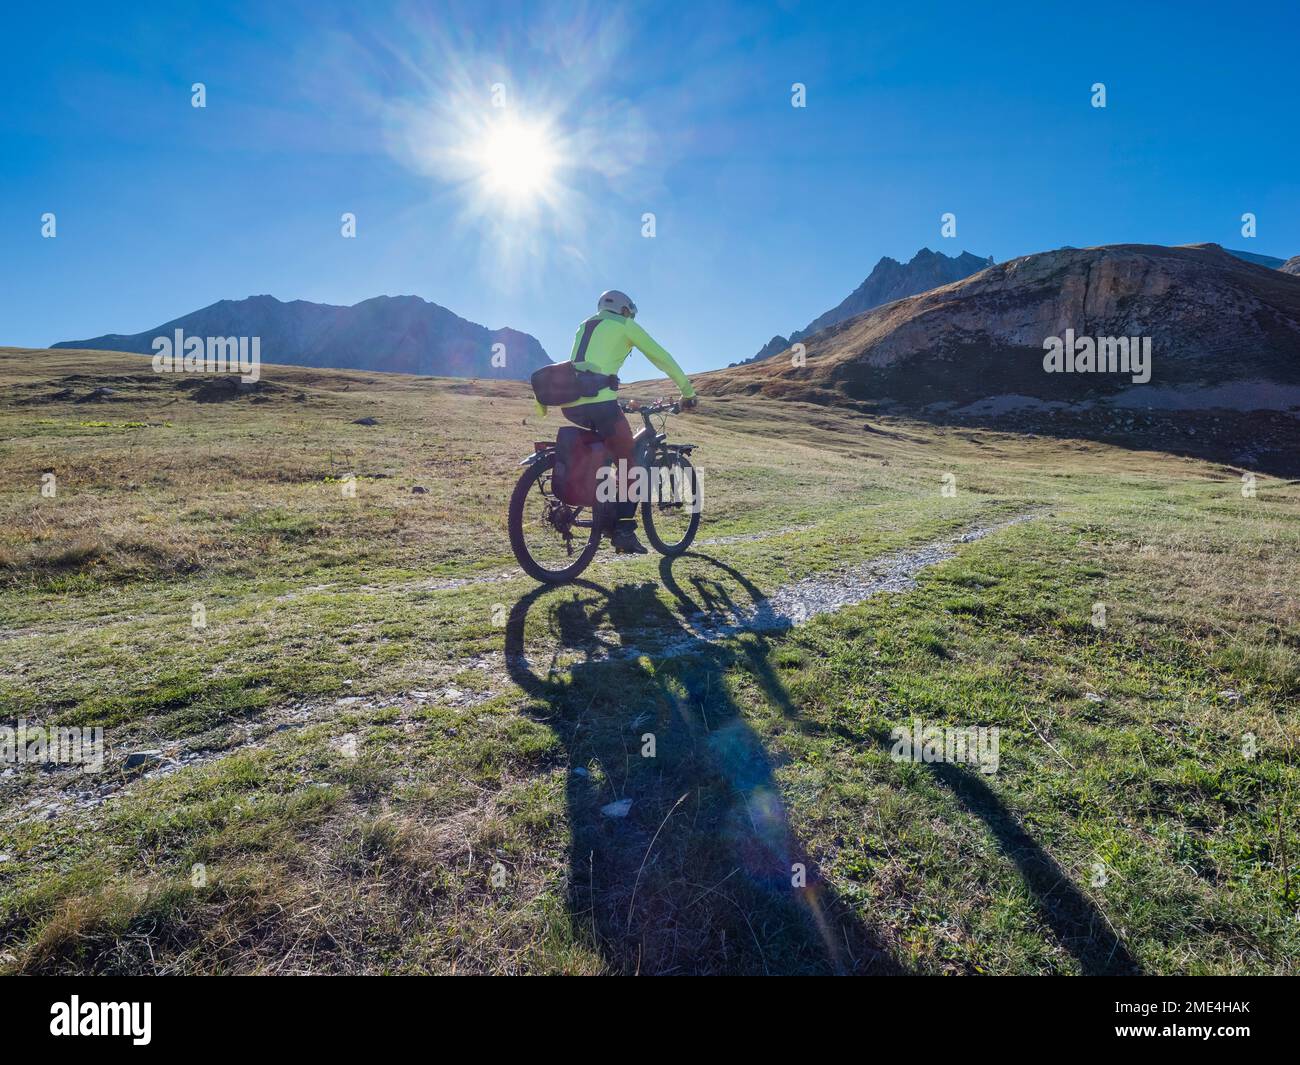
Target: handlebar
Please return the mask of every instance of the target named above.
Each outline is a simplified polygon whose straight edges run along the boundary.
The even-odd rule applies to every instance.
[[[680,403],[675,401],[671,402],[666,399],[661,399],[649,404],[633,400],[618,403],[620,407],[625,413],[638,413],[646,416],[663,413],[679,414],[681,410]]]

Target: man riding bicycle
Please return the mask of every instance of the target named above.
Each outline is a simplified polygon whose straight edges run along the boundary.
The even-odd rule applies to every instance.
[[[634,321],[638,308],[624,292],[613,290],[601,294],[596,313],[578,328],[570,358],[574,363],[587,363],[584,369],[603,374],[616,375],[634,347],[641,351],[654,366],[668,375],[681,391],[683,410],[695,407],[698,401],[692,384],[670,354]],[[634,435],[612,388],[604,388],[593,396],[581,398],[560,408],[570,422],[597,433],[613,455],[618,470],[630,471],[634,464]],[[630,501],[624,474],[620,477],[618,503],[614,504],[615,513],[604,517],[615,524],[610,541],[618,553],[648,553],[636,536],[636,502]]]

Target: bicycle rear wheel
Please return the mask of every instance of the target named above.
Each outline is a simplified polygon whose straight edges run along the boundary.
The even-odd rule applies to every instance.
[[[589,508],[574,507],[564,503],[553,493],[554,454],[548,454],[524,471],[512,494],[508,515],[508,529],[512,549],[520,565],[528,575],[543,583],[558,584],[573,580],[589,565],[599,546],[600,533]]]

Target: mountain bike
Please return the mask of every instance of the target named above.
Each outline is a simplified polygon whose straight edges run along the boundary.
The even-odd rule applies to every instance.
[[[554,483],[557,452],[555,441],[539,441],[519,465],[524,468],[509,503],[508,528],[512,550],[524,571],[540,582],[558,584],[575,579],[591,562],[606,530],[601,507],[574,506],[561,500]],[[699,477],[689,458],[698,445],[667,443],[666,416],[680,412],[680,404],[661,400],[651,404],[619,403],[626,414],[640,414],[645,425],[635,433],[634,465],[646,471],[641,483],[648,490],[638,504],[647,539],[658,552],[671,557],[687,551],[697,532],[701,518]]]

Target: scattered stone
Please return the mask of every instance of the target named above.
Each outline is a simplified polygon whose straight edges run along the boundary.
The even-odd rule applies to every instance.
[[[1240,701],[1241,697],[1240,693],[1232,689],[1225,689],[1219,693],[1222,698],[1231,703],[1236,703]]]
[[[427,488],[421,485],[417,485],[412,487],[411,492],[418,495],[427,494]]]
[[[263,391],[263,381],[246,382],[236,377],[218,377],[198,380],[197,386],[192,389],[191,400],[201,403],[214,403],[230,401],[242,395]],[[189,385],[190,381],[181,383]]]
[[[369,416],[353,420],[352,424],[366,426],[374,426],[379,424],[378,420],[375,417]]]
[[[160,749],[133,752],[127,757],[122,768],[129,770],[156,763],[162,760],[163,753]]]
[[[604,816],[612,818],[626,818],[632,806],[632,799],[622,799],[603,806],[600,811]]]
[[[114,389],[102,386],[92,390],[91,392],[75,401],[75,402],[80,403],[99,402],[107,398],[116,394]]]
[[[578,766],[580,767],[574,767],[572,771],[573,775],[585,778],[590,776],[589,771],[584,767]]]
[[[1095,703],[1101,703],[1105,701],[1103,696],[1093,692],[1087,692],[1084,697],[1087,701]]]
[[[351,706],[362,702],[363,701],[362,697],[346,697],[336,700],[335,706]]]

